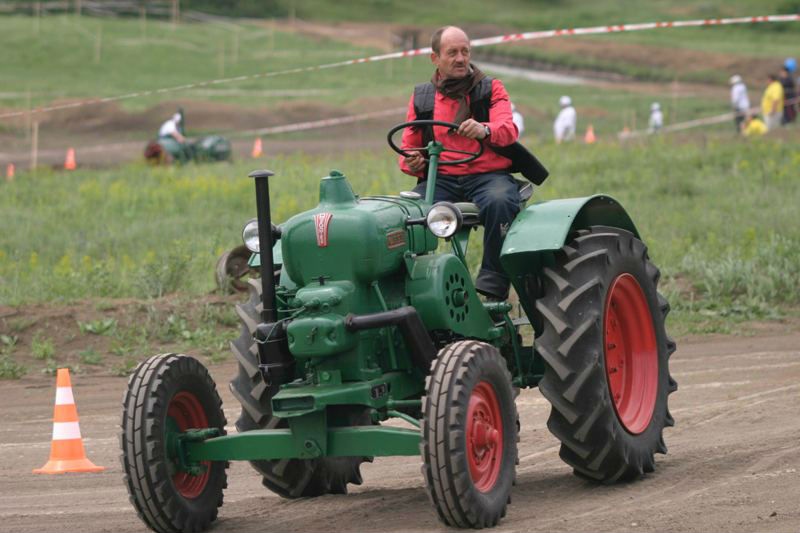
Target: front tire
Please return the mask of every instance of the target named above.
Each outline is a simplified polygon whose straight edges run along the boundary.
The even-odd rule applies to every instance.
[[[543,330],[534,347],[545,362],[545,374],[538,386],[552,406],[547,428],[561,441],[560,457],[580,476],[603,483],[634,479],[655,470],[654,454],[668,451],[663,439],[663,428],[675,424],[668,410],[668,395],[678,388],[669,373],[668,360],[676,345],[666,334],[664,322],[669,309],[667,301],[656,292],[660,272],[649,260],[646,246],[630,232],[616,228],[595,226],[579,232],[573,240],[556,253],[556,264],[544,270],[543,296],[537,301],[535,319],[543,325]]]
[[[517,453],[517,414],[510,374],[499,351],[491,345],[476,341],[460,341],[449,345],[440,351],[426,380],[426,393],[422,405],[423,409],[421,450],[427,491],[441,521],[452,527],[473,528],[494,527],[505,514],[515,476]]]
[[[169,433],[192,429],[216,428],[224,435],[226,422],[222,409],[222,403],[215,386],[205,367],[194,358],[176,354],[163,354],[152,357],[141,363],[130,377],[123,405],[123,414],[121,427],[122,465],[130,499],[142,521],[151,529],[160,533],[174,533],[188,531],[204,531],[215,520],[223,500],[223,490],[227,485],[227,461],[204,462],[205,472],[195,475],[180,471],[175,457],[170,457],[168,450]]]

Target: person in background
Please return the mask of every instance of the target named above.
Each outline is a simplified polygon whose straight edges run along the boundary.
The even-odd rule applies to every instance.
[[[742,126],[741,132],[746,137],[760,137],[767,133],[768,129],[766,124],[759,118],[752,113],[748,113],[747,117]]]
[[[167,120],[160,126],[158,135],[159,139],[170,137],[181,144],[185,144],[186,139],[183,133],[182,120],[183,122],[182,112],[176,112],[171,118]]]
[[[663,126],[663,114],[661,110],[660,105],[657,101],[651,104],[649,121],[648,122],[648,132],[651,134],[658,132]]]
[[[561,109],[554,122],[554,135],[556,143],[560,143],[573,140],[575,136],[577,116],[576,111],[569,96],[564,95],[560,97],[559,102]]]
[[[737,133],[741,133],[742,129],[750,108],[750,103],[747,90],[741,76],[737,74],[732,76],[729,81],[731,88],[730,98],[734,114],[734,122]]]
[[[524,126],[524,118],[512,102],[511,105],[513,123],[516,125],[518,132],[518,138],[522,137],[525,129]]]
[[[787,58],[784,62],[784,66],[790,74],[794,77],[797,69],[797,63],[795,58]],[[795,86],[800,86],[800,77],[798,77],[795,82]]]
[[[784,101],[784,96],[783,87],[775,74],[768,74],[768,84],[764,92],[761,103],[761,108],[765,123],[769,131],[772,131],[780,126],[783,115]]]
[[[784,93],[784,99],[783,114],[781,124],[785,125],[794,122],[797,114],[796,91],[796,85],[791,73],[785,64],[780,73],[780,80]]]

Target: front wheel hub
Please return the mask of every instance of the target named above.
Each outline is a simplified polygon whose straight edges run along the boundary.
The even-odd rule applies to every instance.
[[[485,381],[480,381],[473,390],[470,398],[467,416],[467,454],[471,478],[476,488],[482,492],[489,492],[496,484],[502,464],[503,438],[502,418],[496,393],[491,384]]]
[[[609,390],[618,419],[630,434],[639,434],[645,431],[649,425],[654,412],[658,386],[658,351],[650,308],[639,283],[633,275],[624,273],[614,279],[608,292],[604,315],[604,342],[605,366]]]
[[[198,398],[190,392],[181,391],[172,398],[169,404],[167,412],[170,426],[177,427],[178,431],[183,432],[195,428],[209,428],[208,418]],[[210,462],[205,461],[201,464],[205,466],[203,473],[196,475],[183,471],[177,471],[172,477],[172,481],[177,491],[184,497],[188,499],[197,498],[204,490],[209,480]]]

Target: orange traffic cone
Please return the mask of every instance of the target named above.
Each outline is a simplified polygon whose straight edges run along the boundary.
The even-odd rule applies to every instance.
[[[76,161],[75,152],[74,148],[68,148],[67,152],[64,165],[64,169],[69,170],[75,170],[77,165],[76,166]]]
[[[260,137],[254,141],[254,143],[251,154],[253,158],[257,158],[263,156],[262,141]]]
[[[12,163],[8,163],[6,171],[6,178],[5,176],[6,181],[10,182],[14,180],[15,174],[15,165]]]
[[[77,411],[74,401],[68,368],[60,368],[57,372],[57,384],[50,457],[49,461],[41,468],[32,471],[37,474],[55,474],[69,472],[97,472],[104,471],[104,467],[95,465],[86,458],[80,431]]]
[[[584,140],[586,144],[592,144],[596,142],[596,137],[593,129],[593,125],[589,124],[586,131],[585,135]]]

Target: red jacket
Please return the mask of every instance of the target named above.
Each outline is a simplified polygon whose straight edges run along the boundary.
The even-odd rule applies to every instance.
[[[497,146],[508,146],[518,139],[518,131],[513,121],[511,107],[508,94],[501,81],[493,79],[489,113],[490,121],[483,124],[489,126],[491,133],[489,139],[482,141],[468,139],[457,134],[448,132],[447,127],[434,126],[434,137],[446,147],[463,150],[476,151],[478,142],[488,141]],[[511,160],[495,153],[488,146],[484,146],[484,153],[474,161],[451,166],[439,166],[439,173],[452,176],[456,176],[506,170],[511,167]],[[459,104],[457,100],[446,97],[437,91],[435,97],[433,120],[453,122]],[[405,128],[401,146],[405,148],[422,147],[422,129]],[[422,172],[414,174],[404,162],[404,157],[400,155],[399,162],[402,172],[419,177],[425,177]],[[441,156],[442,161],[462,159],[468,156],[456,153],[444,152]],[[415,120],[414,99],[412,94],[407,114],[407,121]],[[469,104],[469,95],[466,102]]]

